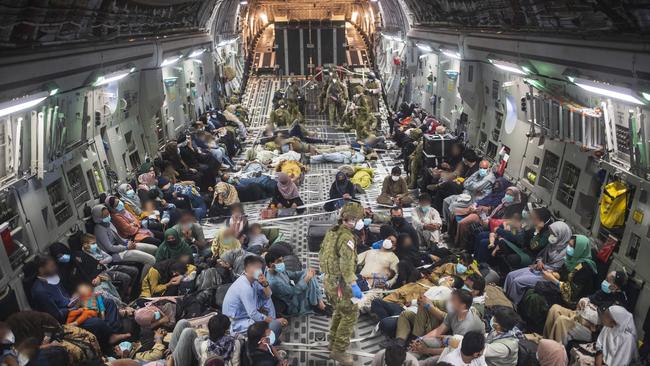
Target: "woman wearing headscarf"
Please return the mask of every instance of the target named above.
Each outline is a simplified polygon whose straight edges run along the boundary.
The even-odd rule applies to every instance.
[[[125,262],[123,261],[143,263],[144,267],[142,273],[146,273],[151,265],[155,264],[155,259],[154,255],[158,248],[154,245],[143,243],[137,243],[131,240],[127,240],[120,237],[115,227],[112,223],[112,219],[108,208],[104,205],[96,205],[91,209],[92,218],[95,223],[94,232],[98,246],[105,252],[113,256],[115,262]]]
[[[595,365],[628,366],[638,358],[637,339],[637,332],[632,314],[622,307],[616,305],[608,308],[602,315],[602,320],[603,328],[596,342],[596,349],[599,353],[595,356]]]
[[[142,210],[141,203],[140,199],[130,184],[125,183],[118,186],[117,191],[121,199],[124,203],[125,208],[132,214],[137,217],[140,218],[142,214]]]
[[[210,217],[225,216],[230,216],[230,207],[235,204],[240,202],[239,196],[236,188],[234,185],[224,182],[218,182],[214,188],[214,194],[209,213]]]
[[[183,255],[192,256],[192,250],[185,240],[182,239],[178,232],[173,228],[171,228],[166,230],[164,234],[165,240],[158,248],[155,255],[156,262],[160,262],[169,259],[176,259]]]
[[[231,228],[227,227],[220,230],[217,235],[213,240],[211,245],[212,253],[214,257],[219,258],[225,253],[231,250],[237,249],[241,249],[241,244],[235,236],[235,231]]]
[[[290,177],[290,176],[283,172],[279,172],[277,176],[277,183],[276,190],[273,196],[270,204],[278,208],[296,208],[304,204],[299,195],[298,189],[296,185]],[[298,213],[302,213],[305,208],[296,210]]]
[[[548,239],[551,233],[549,228],[553,221],[550,210],[544,207],[540,207],[532,210],[530,214],[530,228],[527,229],[522,242],[513,242],[508,239],[499,241],[496,260],[501,268],[503,273],[507,273],[514,269],[521,268],[530,265],[537,256],[549,243]]]
[[[572,232],[570,228],[566,223],[558,221],[553,223],[549,227],[550,234],[548,238],[548,243],[538,254],[535,261],[530,267],[526,267],[509,273],[505,279],[504,288],[508,297],[512,300],[514,304],[519,304],[526,290],[533,287],[540,281],[545,281],[543,274],[543,270],[556,271],[563,265],[567,246],[572,236]]]
[[[147,297],[174,296],[178,294],[178,288],[184,275],[188,275],[195,271],[196,267],[187,263],[190,257],[185,256],[178,259],[169,259],[157,263],[148,270],[144,276],[142,282],[142,290],[140,296],[145,298]]]
[[[537,332],[543,331],[544,322],[551,306],[558,304],[573,309],[581,298],[588,296],[594,292],[594,278],[597,273],[596,263],[591,259],[591,247],[589,238],[583,235],[577,235],[571,238],[566,249],[563,266],[556,272],[546,269],[542,270],[542,275],[545,281],[526,292],[522,302],[522,316],[531,328]]]
[[[329,202],[325,203],[324,208],[327,211],[333,211],[343,206],[347,202],[351,199],[355,199],[355,188],[354,184],[350,181],[347,175],[343,172],[339,171],[336,175],[335,180],[332,184],[330,188],[329,195]]]
[[[105,201],[106,206],[110,212],[111,220],[120,237],[138,242],[156,245],[157,247],[162,241],[155,237],[152,231],[142,228],[140,220],[128,211],[125,207],[125,205],[121,200],[114,196],[108,196]]]
[[[537,356],[540,366],[568,366],[568,359],[565,347],[561,344],[552,340],[546,339],[541,339],[538,344],[537,352]]]

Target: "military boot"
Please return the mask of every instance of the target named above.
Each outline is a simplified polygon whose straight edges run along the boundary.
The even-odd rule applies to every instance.
[[[331,359],[339,363],[344,366],[353,366],[354,362],[352,356],[346,352],[331,351],[330,355],[330,359]]]

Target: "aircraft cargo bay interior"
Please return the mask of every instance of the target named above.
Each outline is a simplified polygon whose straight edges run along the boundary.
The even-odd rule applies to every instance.
[[[650,1],[356,0],[172,0],[0,1],[0,366],[357,366],[650,366],[650,265],[650,173]]]

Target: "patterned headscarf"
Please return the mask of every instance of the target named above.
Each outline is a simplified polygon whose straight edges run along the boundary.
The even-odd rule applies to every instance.
[[[299,192],[297,187],[288,174],[283,172],[279,172],[277,176],[277,185],[278,189],[281,194],[285,199],[290,200],[299,197]]]

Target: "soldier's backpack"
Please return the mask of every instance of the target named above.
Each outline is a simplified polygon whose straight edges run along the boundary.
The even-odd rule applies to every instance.
[[[625,216],[627,209],[628,201],[629,187],[623,182],[616,180],[606,185],[601,198],[600,209],[600,217],[602,226],[608,229],[618,227],[623,225],[625,221]]]
[[[317,223],[311,222],[308,229],[308,248],[310,252],[316,252],[316,253],[320,251],[321,244],[327,232],[333,225],[329,223]]]

